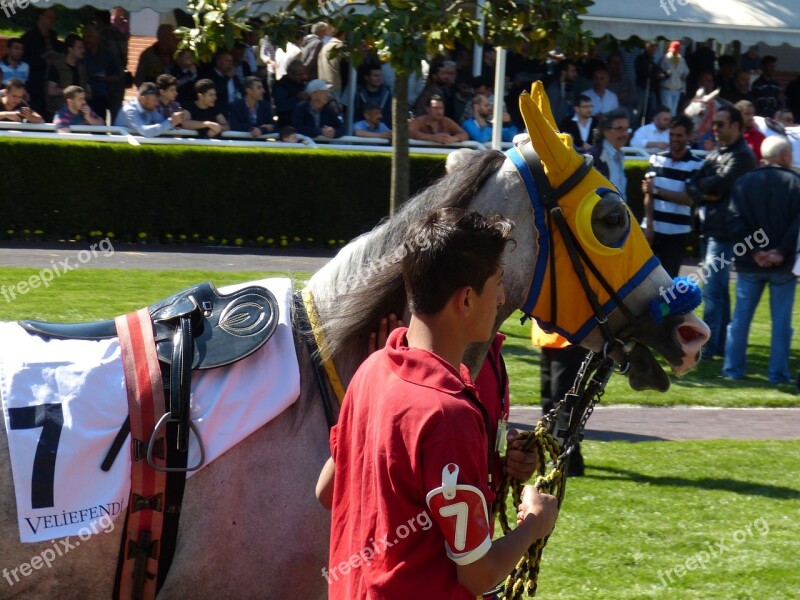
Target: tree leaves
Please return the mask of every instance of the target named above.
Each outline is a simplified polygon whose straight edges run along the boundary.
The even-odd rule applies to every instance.
[[[485,42],[522,52],[529,58],[540,57],[557,48],[565,53],[578,53],[584,50],[589,40],[582,35],[580,17],[594,1],[590,0],[525,0],[503,1],[421,0],[362,0],[357,6],[344,0],[292,0],[283,14],[275,14],[268,17],[267,30],[274,43],[281,45],[285,40],[286,21],[302,13],[311,21],[328,18],[339,31],[348,31],[348,42],[352,47],[371,49],[400,72],[409,73],[430,56],[455,47],[457,43],[468,45]],[[482,39],[479,32],[483,19],[486,33]],[[353,52],[354,63],[359,60],[361,53]]]
[[[209,62],[217,51],[224,49],[232,50],[235,40],[251,29],[246,22],[246,7],[233,8],[231,4],[224,0],[189,0],[188,5],[188,11],[193,16],[194,27],[181,27],[177,29],[176,33],[180,39],[179,48],[191,50],[201,62]]]

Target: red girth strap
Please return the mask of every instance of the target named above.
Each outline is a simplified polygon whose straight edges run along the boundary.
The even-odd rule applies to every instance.
[[[167,480],[166,473],[150,468],[142,448],[146,449],[157,421],[166,411],[164,391],[151,320],[148,310],[143,308],[137,312],[115,318],[115,322],[120,344],[126,385],[130,419],[132,464],[131,471],[131,494],[121,552],[121,571],[117,587],[119,600],[155,598],[157,589],[158,563],[164,516],[164,500]],[[157,465],[166,467],[165,456],[158,457],[154,452],[153,460]],[[166,439],[156,439],[157,444],[165,449]],[[160,428],[160,438],[164,437],[166,428]]]

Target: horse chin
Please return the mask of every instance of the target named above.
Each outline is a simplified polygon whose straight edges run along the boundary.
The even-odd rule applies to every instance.
[[[633,390],[637,391],[646,390],[655,390],[661,392],[665,392],[669,390],[670,386],[670,379],[650,349],[642,344],[635,344],[633,348],[627,357],[630,364],[629,375],[629,384]]]

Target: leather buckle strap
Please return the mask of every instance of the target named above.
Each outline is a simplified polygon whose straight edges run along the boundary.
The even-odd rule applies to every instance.
[[[173,339],[173,349],[171,362],[170,383],[170,419],[178,422],[178,432],[177,449],[182,452],[187,452],[189,439],[191,372],[192,364],[193,340],[191,314],[187,314],[180,317]]]
[[[146,497],[132,492],[130,503],[130,510],[132,513],[141,510],[155,510],[163,513],[163,493],[158,493],[150,497]]]
[[[133,448],[133,459],[136,461],[147,459],[151,443],[152,445],[152,449],[150,453],[151,458],[154,456],[163,461],[166,455],[165,450],[165,438],[162,436],[151,437],[150,440],[142,440],[134,439],[132,440]],[[156,433],[154,429],[154,434]]]
[[[148,573],[147,569],[147,565],[150,559],[157,559],[157,554],[158,540],[151,540],[151,531],[142,531],[138,541],[129,540],[127,552],[127,560],[134,560],[133,581],[131,596],[133,599],[142,598],[145,593],[147,584],[150,583],[155,579],[155,575]]]

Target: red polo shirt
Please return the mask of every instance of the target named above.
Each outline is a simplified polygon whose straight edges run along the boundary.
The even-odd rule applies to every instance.
[[[425,350],[407,347],[405,328],[398,328],[390,334],[385,348],[372,354],[353,377],[343,403],[338,425],[331,432],[331,447],[335,468],[329,569],[323,573],[329,583],[329,600],[355,600],[371,598],[407,600],[415,597],[474,600],[474,596],[457,582],[456,561],[465,565],[481,558],[491,546],[487,514],[494,497],[488,486],[488,444],[485,419],[467,370],[462,364],[460,373],[441,358]]]

